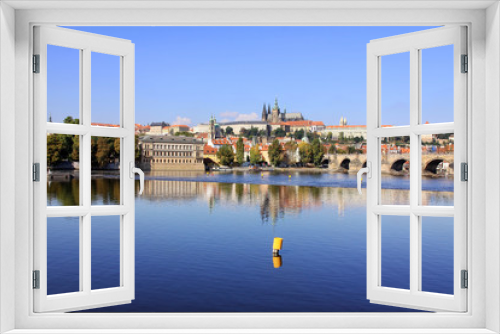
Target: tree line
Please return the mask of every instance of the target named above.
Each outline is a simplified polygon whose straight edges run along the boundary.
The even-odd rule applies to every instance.
[[[296,154],[295,153],[298,147],[300,162],[307,164],[313,164],[316,166],[320,166],[324,156],[327,152],[326,148],[321,143],[317,137],[311,144],[304,142],[298,144],[294,141],[287,142],[284,146],[284,151],[281,147],[279,140],[276,138],[268,148],[269,163],[274,166],[278,166],[289,157]],[[241,165],[244,161],[244,144],[242,138],[239,138],[236,147],[236,154],[233,150],[233,146],[227,144],[222,146],[217,152],[216,155],[222,165],[232,166],[235,162]],[[263,163],[262,154],[257,144],[250,149],[248,161],[253,164]],[[330,149],[330,153],[336,152],[333,144]]]
[[[54,134],[47,134],[47,166],[55,166],[64,162],[80,162],[80,135]],[[120,154],[120,138],[100,137],[93,136],[91,139],[91,162],[92,168],[102,168],[109,164],[119,162]],[[138,143],[138,138],[136,135],[135,140],[135,159],[138,160],[140,156],[140,149]],[[64,123],[69,124],[79,124],[79,119],[74,119],[69,116],[64,119]]]

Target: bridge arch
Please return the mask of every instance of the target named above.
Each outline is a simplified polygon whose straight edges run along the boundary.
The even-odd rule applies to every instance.
[[[362,168],[366,168],[367,166],[367,161],[364,161],[363,165],[362,163]]]
[[[391,170],[400,171],[402,171],[404,168],[404,164],[408,162],[408,160],[406,159],[397,159],[397,160],[393,162],[391,166]]]
[[[325,158],[321,163],[322,165],[326,164],[330,164],[330,160],[327,158]]]
[[[348,158],[344,158],[340,164],[340,167],[345,169],[348,170],[349,170],[349,168],[351,160]]]
[[[441,159],[435,159],[428,162],[425,167],[424,170],[430,172],[434,174],[437,174],[437,169],[440,163],[441,163],[445,160]]]

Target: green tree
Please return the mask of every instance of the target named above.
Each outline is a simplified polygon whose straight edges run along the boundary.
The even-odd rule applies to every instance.
[[[114,143],[114,149],[115,153],[119,156],[120,154],[120,150],[121,142],[120,138],[115,138]]]
[[[103,137],[99,137],[97,140],[97,146],[96,159],[98,166],[102,168],[103,167],[110,162],[110,155],[111,151],[109,143],[107,139]]]
[[[339,141],[339,142],[343,143],[345,139],[344,134],[344,132],[340,132],[339,135],[338,139]]]
[[[194,137],[194,134],[190,132],[186,131],[182,131],[180,132],[176,132],[175,131],[174,136],[181,136],[190,137]]]
[[[315,138],[317,139],[314,139],[311,146],[312,146],[313,157],[313,161],[316,166],[319,166],[321,163],[325,153],[324,148],[319,139]]]
[[[333,144],[332,144],[329,149],[328,152],[330,154],[336,154],[337,152],[336,146]]]
[[[230,164],[231,166],[234,161],[234,154],[232,146],[225,144],[217,151],[216,155],[222,165],[229,166]]]
[[[63,142],[59,134],[51,134],[47,136],[47,166],[51,166],[59,163],[63,161],[63,155],[62,157],[63,147]]]
[[[74,161],[79,161],[79,152],[80,150],[79,145],[79,141],[80,137],[77,135],[75,135],[73,139],[73,143],[71,156],[71,160]]]
[[[300,130],[296,130],[294,133],[294,138],[297,139],[302,139],[304,136],[304,130],[302,129]]]
[[[278,166],[282,159],[281,160],[280,149],[280,144],[278,139],[275,139],[269,147],[268,149],[269,151],[268,152],[270,163],[274,166]]]
[[[231,135],[234,134],[233,128],[231,126],[227,126],[225,132],[227,135]]]
[[[252,164],[256,164],[261,162],[262,160],[260,151],[257,145],[256,145],[250,149],[250,163]]]
[[[63,121],[64,123],[69,124],[79,124],[79,119],[74,119],[70,116],[67,116]]]
[[[303,142],[300,144],[299,145],[299,153],[300,159],[302,163],[310,163],[312,162],[314,157],[312,147],[310,144]]]
[[[244,143],[242,138],[239,138],[236,145],[236,152],[237,162],[241,165],[244,161]]]
[[[353,146],[348,146],[348,153],[351,154],[355,153],[356,151],[355,147]]]
[[[278,128],[274,130],[273,131],[272,133],[274,137],[284,137],[286,136],[286,132],[282,128]]]
[[[332,132],[328,132],[326,138],[328,141],[332,141],[333,137],[333,133]]]

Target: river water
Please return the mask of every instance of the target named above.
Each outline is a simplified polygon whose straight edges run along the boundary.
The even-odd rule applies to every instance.
[[[192,172],[160,172],[147,174],[144,194],[136,197],[136,298],[129,304],[98,309],[91,312],[402,312],[411,310],[372,304],[366,299],[366,197],[355,190],[355,176],[329,173],[235,172],[212,173]],[[422,250],[423,291],[453,293],[453,220],[449,218],[426,218],[422,223]],[[48,294],[78,291],[78,218],[48,218]],[[119,217],[92,217],[92,289],[119,286]],[[382,217],[382,285],[390,287],[409,288],[409,217]],[[92,182],[92,204],[119,204],[119,181],[117,176],[96,172]],[[449,177],[423,180],[423,201],[430,205],[453,205],[453,181]],[[73,205],[78,202],[78,178],[68,181],[51,181],[48,185],[48,205]],[[382,196],[392,204],[405,204],[408,198],[409,179],[404,177],[384,177]],[[273,237],[284,238],[281,258],[272,258]]]

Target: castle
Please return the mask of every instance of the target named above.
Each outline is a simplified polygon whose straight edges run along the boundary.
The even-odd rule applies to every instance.
[[[286,107],[282,114],[278,104],[278,100],[276,97],[274,106],[272,112],[269,104],[266,110],[266,105],[264,102],[262,113],[262,122],[275,123],[290,121],[299,121],[304,120],[302,113],[286,113]]]
[[[303,113],[287,113],[285,108],[282,113],[276,97],[274,106],[272,110],[270,106],[265,104],[262,111],[262,116],[261,120],[241,121],[234,121],[217,123],[215,117],[211,116],[208,124],[206,123],[199,124],[193,128],[193,132],[198,133],[208,133],[208,137],[212,139],[222,137],[222,133],[221,129],[226,129],[227,127],[231,127],[235,134],[239,134],[242,129],[248,130],[255,127],[258,131],[263,130],[268,134],[277,128],[291,127],[284,122],[299,121],[304,121]]]

